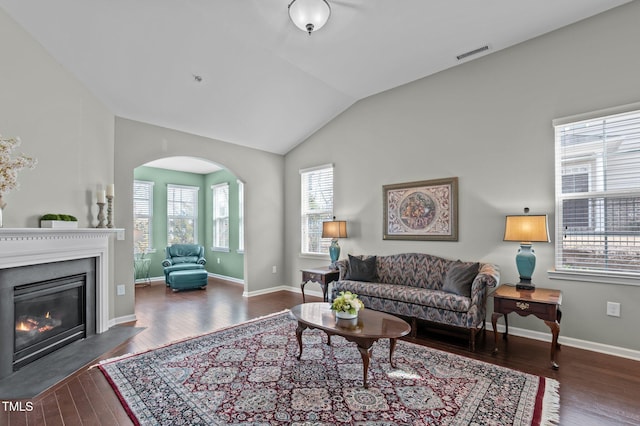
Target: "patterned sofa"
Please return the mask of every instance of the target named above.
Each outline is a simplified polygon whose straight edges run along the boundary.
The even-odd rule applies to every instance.
[[[444,325],[469,332],[469,350],[474,351],[477,332],[486,329],[486,301],[489,287],[499,286],[499,268],[492,264],[455,261],[427,254],[415,253],[408,253],[385,256],[351,256],[336,263],[339,269],[339,280],[333,283],[332,298],[336,297],[340,291],[350,291],[357,294],[367,308],[411,318],[412,332],[415,336],[417,319],[424,320],[430,323]]]

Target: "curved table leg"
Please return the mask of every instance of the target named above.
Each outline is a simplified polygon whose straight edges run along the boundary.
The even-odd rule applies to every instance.
[[[363,386],[365,389],[368,388],[368,369],[370,361],[371,356],[371,352],[370,347],[368,348],[358,345],[358,349],[361,355],[363,363]]]
[[[558,346],[558,338],[560,327],[558,321],[544,321],[551,330],[552,334],[552,339],[550,355],[551,366],[555,370],[559,369],[559,366],[556,361],[556,350]]]
[[[297,327],[296,330],[296,336],[299,346],[299,354],[297,355],[297,359],[300,360],[301,358],[303,348],[302,343],[302,332],[308,327],[303,324],[299,322]]]
[[[390,344],[389,361],[392,368],[396,368],[395,365],[395,363],[393,361],[393,356],[395,349],[397,341],[398,340],[394,338],[390,338]]]

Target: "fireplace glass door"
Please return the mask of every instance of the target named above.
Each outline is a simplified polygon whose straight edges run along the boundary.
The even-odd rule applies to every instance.
[[[86,275],[82,274],[48,281],[16,287],[14,293],[15,334],[14,343],[14,370],[25,364],[43,356],[62,346],[74,341],[85,337],[85,314],[86,304],[85,297]]]

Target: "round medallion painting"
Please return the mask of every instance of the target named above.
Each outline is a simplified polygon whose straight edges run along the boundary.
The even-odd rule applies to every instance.
[[[436,204],[430,196],[422,192],[410,192],[400,202],[398,208],[398,215],[403,225],[411,230],[418,231],[423,231],[431,226],[437,215],[437,211]]]

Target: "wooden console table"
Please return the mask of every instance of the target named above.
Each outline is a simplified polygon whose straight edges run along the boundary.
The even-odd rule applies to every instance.
[[[492,294],[494,301],[494,311],[491,318],[495,341],[494,353],[498,352],[498,334],[496,328],[497,319],[501,316],[504,316],[505,326],[505,332],[502,338],[506,340],[508,335],[508,327],[507,314],[515,312],[521,316],[533,315],[544,321],[547,326],[551,329],[552,337],[550,356],[551,364],[552,368],[557,370],[559,366],[556,361],[556,351],[560,346],[557,341],[560,329],[560,322],[562,315],[560,308],[562,300],[562,294],[560,290],[540,288],[535,288],[535,290],[517,290],[515,286],[506,284],[499,287]]]
[[[327,268],[303,269],[301,270],[302,274],[302,281],[300,285],[303,299],[303,304],[305,302],[304,286],[310,281],[319,283],[321,286],[323,294],[323,301],[328,303],[328,284],[339,279],[339,271]]]

